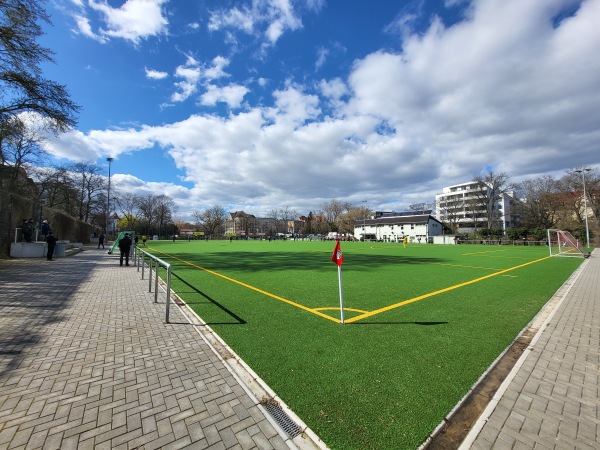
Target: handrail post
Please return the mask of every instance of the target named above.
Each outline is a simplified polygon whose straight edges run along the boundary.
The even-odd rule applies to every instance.
[[[149,291],[147,292],[152,292],[152,259],[150,256],[149,261],[149,286],[148,284]]]
[[[159,266],[164,266],[167,272],[166,277],[166,310],[165,323],[170,323],[169,315],[170,305],[170,297],[172,268],[170,264],[152,255],[141,249],[137,248],[135,249],[139,251],[139,257],[141,258],[142,272],[142,280],[144,279],[145,269],[145,256],[148,255],[148,264],[149,276],[148,280],[149,286],[149,292],[152,292],[152,285],[153,269],[155,278],[154,281],[155,285],[154,298],[154,303],[158,303],[159,277]],[[152,267],[154,260],[155,262],[155,268]]]
[[[170,323],[169,320],[170,294],[170,290],[171,272],[171,268],[170,263],[167,268],[167,276],[166,295],[167,293],[166,302],[166,317],[165,321],[167,324]]]
[[[159,263],[157,259],[155,267],[155,297],[154,302],[157,303],[158,303],[158,290],[159,270]]]

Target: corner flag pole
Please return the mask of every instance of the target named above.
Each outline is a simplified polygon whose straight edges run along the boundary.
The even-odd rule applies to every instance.
[[[342,284],[341,269],[341,265],[338,265],[338,277],[339,287],[340,307],[340,323],[344,325],[344,314],[343,295]]]
[[[338,267],[338,281],[339,285],[340,307],[340,315],[341,319],[340,320],[341,324],[344,324],[344,315],[342,283],[341,272],[341,266],[343,262],[343,255],[340,246],[340,242],[341,241],[337,240],[331,259]]]

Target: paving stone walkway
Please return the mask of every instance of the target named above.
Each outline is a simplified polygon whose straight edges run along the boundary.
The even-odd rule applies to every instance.
[[[517,449],[600,449],[600,253],[597,249],[587,261],[575,280],[548,318],[495,397],[462,445],[460,450]]]
[[[91,248],[83,252],[53,261],[38,259],[13,260],[0,265],[0,449],[66,449],[70,448],[121,449],[187,448],[278,449],[298,448],[258,402],[242,386],[217,355],[176,307],[171,307],[171,324],[165,324],[165,296],[157,304],[135,266],[120,267],[116,256],[109,256],[103,251]]]

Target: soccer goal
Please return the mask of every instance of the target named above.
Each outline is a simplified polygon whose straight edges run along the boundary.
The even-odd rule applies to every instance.
[[[591,255],[580,247],[579,241],[569,232],[567,231],[555,229],[547,229],[548,237],[548,241],[550,256],[581,257],[587,258]]]

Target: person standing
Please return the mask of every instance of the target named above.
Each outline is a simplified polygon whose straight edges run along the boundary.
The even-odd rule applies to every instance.
[[[47,246],[47,260],[49,261],[53,261],[52,257],[58,240],[54,235],[52,231],[49,231],[46,238]]]
[[[147,239],[147,238],[144,234],[142,237],[142,243],[143,247],[146,247]]]
[[[99,249],[101,245],[104,250],[104,244],[105,237],[103,233],[102,232],[99,236],[98,241],[98,249]]]
[[[43,220],[41,227],[41,231],[44,239],[45,242],[48,234],[51,230],[47,220]]]
[[[34,222],[32,218],[30,218],[27,223],[26,227],[26,231],[25,238],[26,242],[32,242],[32,239],[35,232],[35,226]]]
[[[406,234],[403,238],[403,247],[406,248],[407,246],[408,241],[408,237]]]
[[[28,229],[29,226],[27,222],[27,219],[22,219],[21,227],[22,237],[22,241],[25,242],[30,242],[29,227]]]
[[[131,238],[129,234],[125,234],[125,236],[119,240],[119,244],[118,244],[120,251],[120,266],[123,266],[123,258],[125,257],[126,266],[129,266],[129,255],[132,243]]]

